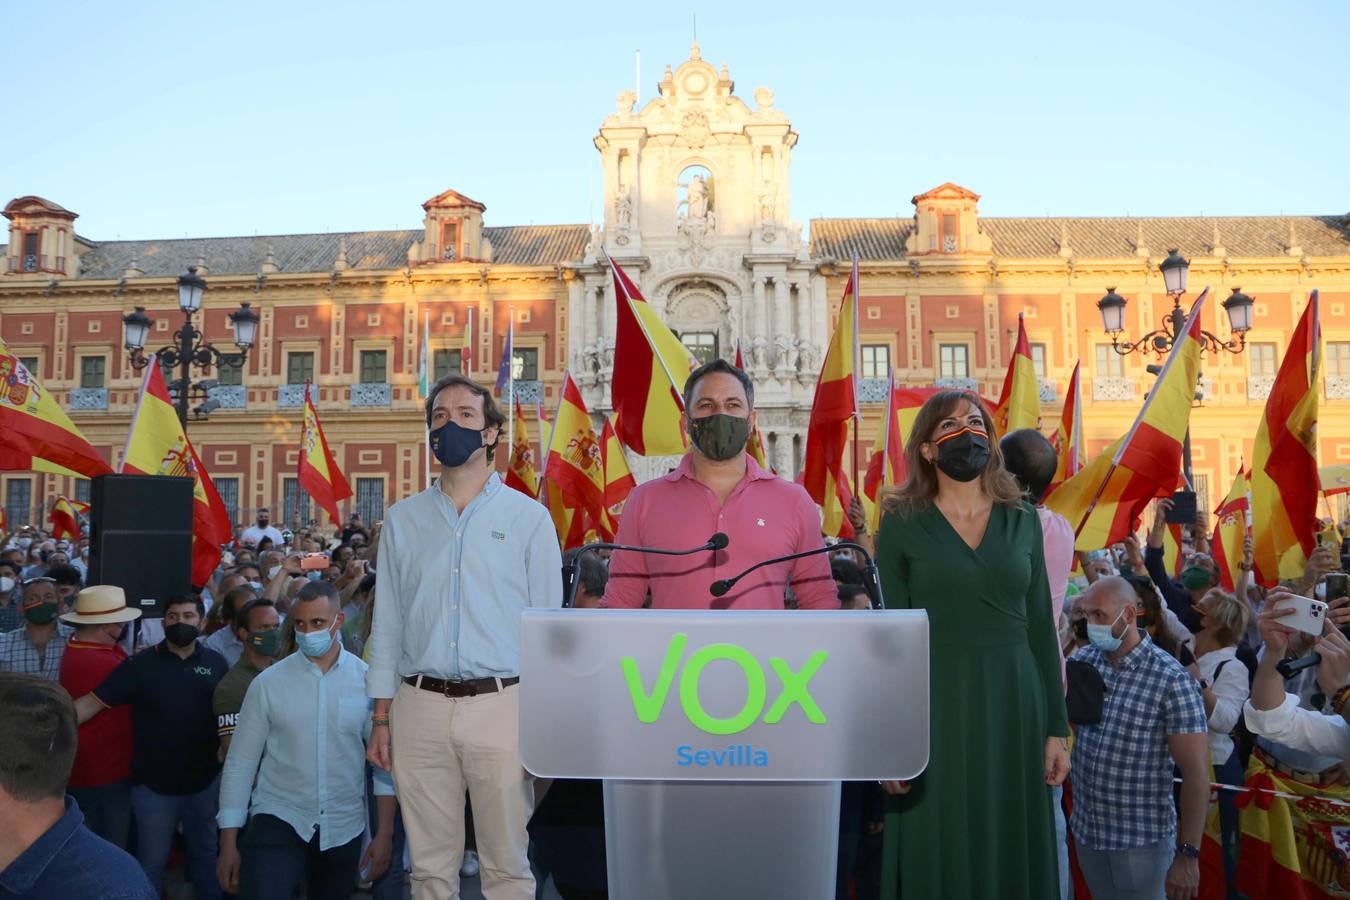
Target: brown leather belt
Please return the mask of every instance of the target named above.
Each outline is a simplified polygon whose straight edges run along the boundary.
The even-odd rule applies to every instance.
[[[475,696],[481,693],[491,693],[499,691],[499,685],[503,688],[517,684],[520,680],[518,676],[503,678],[485,678],[469,680],[449,680],[420,675],[406,676],[403,681],[411,686],[448,697],[466,697]]]

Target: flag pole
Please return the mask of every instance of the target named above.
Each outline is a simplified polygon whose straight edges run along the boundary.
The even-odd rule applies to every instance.
[[[506,347],[507,351],[508,387],[508,403],[509,407],[508,428],[508,469],[510,465],[511,455],[514,451],[514,432],[515,410],[514,379],[514,339],[513,335],[515,315],[513,306],[508,306],[508,313],[509,317]]]
[[[431,362],[431,351],[429,345],[429,310],[424,310],[424,326],[422,346],[422,362],[423,368],[422,379],[424,383],[424,402],[430,393],[432,369]],[[423,452],[424,460],[424,490],[431,487],[431,455],[429,443],[424,442]]]
[[[856,249],[853,255],[851,279],[852,283],[852,351],[853,357],[851,370],[854,392],[852,465],[853,471],[852,495],[856,496],[860,492],[859,469],[859,441],[858,426],[860,417],[859,398],[859,328],[860,324],[858,315],[860,290],[859,259]],[[847,518],[847,509],[844,516]]]

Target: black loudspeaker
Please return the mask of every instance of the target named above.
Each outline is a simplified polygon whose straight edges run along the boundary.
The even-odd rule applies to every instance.
[[[91,550],[87,584],[115,585],[124,589],[128,605],[141,610],[143,617],[162,618],[167,599],[190,592],[194,483],[190,477],[130,475],[104,475],[93,478],[91,489]]]

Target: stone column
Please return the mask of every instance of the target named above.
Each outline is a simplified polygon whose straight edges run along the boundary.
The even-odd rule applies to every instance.
[[[780,381],[786,381],[792,378],[794,374],[796,354],[792,339],[792,325],[790,313],[790,293],[792,289],[786,278],[778,278],[774,286],[773,318],[774,350],[774,377]]]
[[[769,326],[767,315],[766,279],[757,273],[753,278],[751,308],[754,316],[747,316],[748,320],[753,319],[752,323],[748,322],[748,328],[745,341],[754,375],[758,379],[764,378],[768,371],[768,343],[765,336]]]

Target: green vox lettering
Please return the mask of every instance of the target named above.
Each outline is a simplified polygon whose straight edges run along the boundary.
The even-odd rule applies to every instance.
[[[751,727],[764,710],[768,695],[766,675],[759,661],[744,648],[728,643],[709,644],[694,652],[684,664],[679,676],[679,698],[685,717],[696,727],[709,734],[723,735],[739,733]],[[646,725],[659,720],[676,679],[688,640],[687,635],[678,633],[672,636],[651,690],[646,690],[635,659],[631,657],[621,657],[621,667],[637,719]],[[767,724],[778,724],[795,703],[810,723],[826,724],[826,717],[809,693],[810,682],[828,658],[828,651],[815,651],[799,670],[793,671],[782,657],[769,657],[769,665],[781,683],[781,691],[762,719]],[[720,659],[729,661],[740,667],[746,682],[746,697],[740,711],[729,717],[713,717],[703,708],[698,690],[703,670],[709,663]]]

